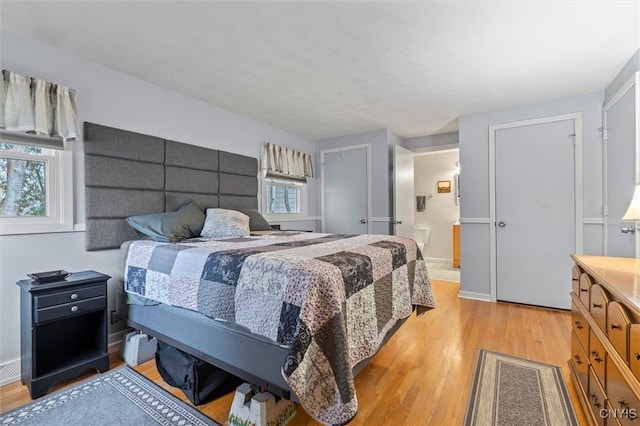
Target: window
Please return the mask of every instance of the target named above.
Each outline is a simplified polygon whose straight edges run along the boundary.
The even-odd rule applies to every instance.
[[[263,184],[263,211],[267,217],[274,219],[279,218],[299,218],[305,214],[304,202],[306,185],[302,183],[266,178]]]
[[[72,210],[71,151],[65,148],[61,140],[33,137],[35,141],[41,140],[43,142],[30,142],[27,136],[17,144],[3,133],[0,143],[0,234],[18,234],[68,231],[72,230]]]

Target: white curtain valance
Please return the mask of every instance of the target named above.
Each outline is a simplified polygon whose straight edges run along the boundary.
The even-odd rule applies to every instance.
[[[313,169],[311,155],[307,154],[284,147],[279,146],[271,143],[266,143],[264,147],[264,159],[266,167],[266,176],[284,179],[288,179],[306,181],[307,178],[313,177]]]
[[[77,113],[77,108],[74,90],[40,79],[20,75],[11,71],[3,70],[0,98],[0,128],[10,131],[24,132],[52,137],[60,137],[65,141],[74,140],[79,136]]]

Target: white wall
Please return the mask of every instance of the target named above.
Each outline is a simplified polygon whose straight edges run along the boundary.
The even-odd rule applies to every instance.
[[[577,112],[582,112],[583,150],[584,226],[584,253],[598,255],[602,254],[602,202],[602,141],[601,137],[603,93],[599,92],[544,103],[460,117],[459,123],[461,176],[460,180],[461,190],[461,292],[473,293],[488,296],[490,292],[489,237],[492,224],[489,223],[489,192],[488,129],[489,125]]]
[[[460,208],[456,203],[455,182],[454,177],[457,172],[456,163],[459,159],[459,150],[442,152],[436,152],[429,154],[415,154],[414,159],[414,180],[415,196],[426,196],[425,211],[421,212],[414,211],[414,226],[426,226],[430,228],[430,243],[424,246],[423,254],[424,258],[441,259],[453,259],[452,224],[458,220],[460,213]],[[437,193],[437,182],[442,180],[450,180],[452,187],[451,193]]]
[[[319,170],[313,141],[260,122],[162,88],[39,43],[7,33],[1,33],[1,67],[22,74],[41,78],[76,89],[80,123],[87,121],[191,144],[204,146],[259,158],[261,143],[268,141],[313,154],[315,170]],[[114,276],[122,276],[118,266],[118,250],[85,252],[85,232],[0,236],[0,364],[19,357],[19,292],[15,282],[26,277],[27,273],[61,268],[71,271],[92,269]],[[84,166],[82,144],[79,140],[74,145],[74,185],[75,223],[82,226],[84,221]],[[316,178],[309,182],[308,212],[309,216],[318,216]],[[109,309],[114,309],[116,281],[109,280]],[[315,220],[296,222],[299,227],[315,227]],[[110,329],[111,334],[122,327],[117,324]]]
[[[415,152],[424,152],[449,148],[457,148],[459,141],[459,132],[451,132],[446,133],[403,139],[402,146]]]

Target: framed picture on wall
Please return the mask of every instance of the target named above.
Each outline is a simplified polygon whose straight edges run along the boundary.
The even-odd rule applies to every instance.
[[[451,181],[449,180],[445,180],[441,181],[438,181],[437,184],[438,193],[450,193],[451,191]]]

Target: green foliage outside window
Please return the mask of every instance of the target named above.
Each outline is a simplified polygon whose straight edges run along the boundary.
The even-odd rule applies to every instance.
[[[43,155],[43,149],[35,146],[28,146],[0,143],[0,217],[33,216],[46,216],[46,162],[37,159],[38,155]],[[24,154],[22,159],[12,158],[2,154],[9,151]]]

